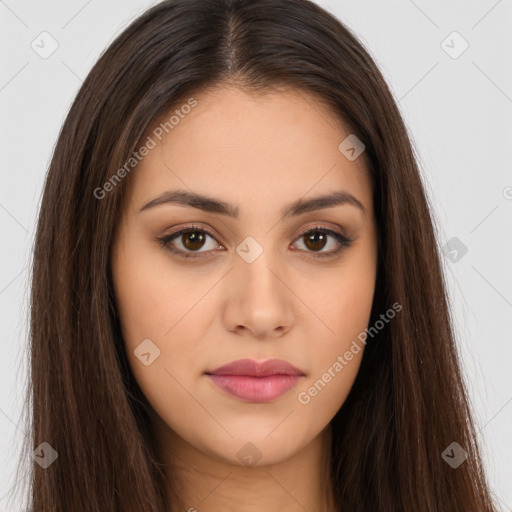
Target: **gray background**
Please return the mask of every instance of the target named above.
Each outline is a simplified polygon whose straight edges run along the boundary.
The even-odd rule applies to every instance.
[[[457,237],[448,247],[458,253],[447,254],[444,262],[464,367],[491,486],[503,510],[512,511],[512,371],[512,277],[509,266],[512,260],[512,59],[512,0],[450,1],[403,0],[385,1],[325,0],[317,2],[335,14],[356,33],[380,66],[401,108],[417,152],[428,194],[436,214],[440,247]],[[23,504],[8,501],[6,495],[15,481],[14,470],[24,429],[20,419],[26,372],[27,308],[29,267],[35,224],[45,173],[61,125],[79,86],[102,51],[129,22],[154,2],[139,0],[81,0],[44,2],[7,0],[0,2],[0,114],[1,165],[0,210],[1,263],[0,268],[0,512],[20,510]],[[55,52],[44,60],[30,45],[34,42],[50,50],[50,38],[39,35],[46,30],[59,45]],[[451,32],[457,31],[470,46],[458,56],[465,43]],[[461,258],[460,242],[468,249]]]

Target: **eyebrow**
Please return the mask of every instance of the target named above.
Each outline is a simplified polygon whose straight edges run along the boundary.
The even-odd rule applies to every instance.
[[[227,216],[238,219],[239,215],[239,207],[235,206],[214,198],[199,194],[183,190],[178,190],[174,191],[166,191],[154,199],[146,203],[140,210],[140,212],[164,204],[176,204],[196,208],[208,212]],[[336,191],[336,192],[307,199],[301,198],[284,207],[281,212],[282,217],[281,220],[306,213],[329,208],[340,205],[350,205],[356,207],[366,214],[366,209],[360,201],[348,192],[344,191]]]

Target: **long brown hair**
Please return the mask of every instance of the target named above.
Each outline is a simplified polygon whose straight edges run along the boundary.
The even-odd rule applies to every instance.
[[[148,428],[147,404],[127,364],[112,285],[110,252],[129,176],[119,181],[100,200],[97,193],[136,150],[144,133],[156,118],[197,91],[224,84],[233,84],[249,92],[263,92],[284,85],[319,97],[365,145],[364,156],[371,174],[379,236],[378,272],[371,324],[396,301],[404,309],[367,344],[357,378],[345,403],[333,419],[332,478],[337,508],[349,511],[495,511],[482,468],[458,358],[432,218],[409,137],[396,104],[378,68],[355,36],[337,19],[309,0],[167,0],[149,9],[120,34],[99,59],[83,83],[62,127],[46,180],[35,241],[31,296],[30,351],[30,384],[27,399],[32,401],[28,428],[31,434],[24,455],[47,441],[58,453],[58,460],[45,470],[33,461],[30,474],[30,504],[35,512],[65,511],[140,512],[176,510],[169,500],[173,483],[165,480]],[[455,441],[469,454],[456,470],[444,461],[441,453]]]

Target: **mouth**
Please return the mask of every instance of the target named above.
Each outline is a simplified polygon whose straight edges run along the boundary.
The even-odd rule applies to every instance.
[[[228,364],[211,371],[204,372],[215,385],[228,394],[248,402],[259,403],[272,401],[292,389],[305,375],[302,371],[285,361],[277,359],[271,359],[263,362],[259,362],[251,359],[242,359]]]

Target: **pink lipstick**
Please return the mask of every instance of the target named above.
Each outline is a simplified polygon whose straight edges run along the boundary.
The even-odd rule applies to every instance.
[[[302,371],[283,360],[273,359],[262,362],[250,359],[242,359],[222,366],[214,370],[205,372],[208,377],[220,388],[231,395],[246,401],[259,403],[271,401],[282,395],[294,387],[304,375]]]

